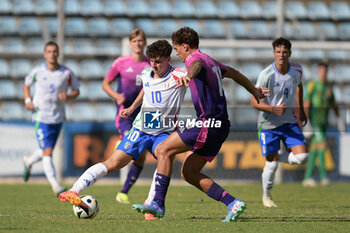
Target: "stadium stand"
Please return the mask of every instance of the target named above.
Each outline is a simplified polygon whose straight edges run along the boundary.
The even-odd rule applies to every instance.
[[[12,16],[3,16],[1,17],[0,18],[0,33],[3,35],[12,35],[16,33],[17,31],[16,18]]]
[[[26,35],[30,35],[37,36],[41,34],[41,29],[39,21],[37,17],[33,17],[32,16],[28,17],[23,17],[21,18],[19,23],[18,30],[19,34]]]
[[[64,5],[64,10],[66,15],[78,15],[80,11],[81,7],[80,6],[80,2],[77,0],[71,0],[67,1],[64,1],[65,7]]]
[[[82,0],[81,3],[81,14],[85,16],[94,16],[102,14],[103,8],[102,2],[101,2],[98,0]]]
[[[104,1],[103,10],[103,14],[106,16],[110,16],[108,17],[115,16],[124,16],[126,11],[126,7],[123,1],[121,0],[106,0]]]
[[[12,5],[10,0],[0,0],[0,6],[1,6],[0,10],[0,14],[6,14],[10,13],[12,9]],[[1,23],[1,19],[0,21]]]
[[[12,5],[12,12],[16,15],[21,15],[32,14],[34,11],[34,6],[31,0],[13,0]]]
[[[0,58],[0,78],[7,78],[9,75],[9,67],[8,63],[6,59]]]
[[[235,3],[236,2],[223,0],[218,2],[218,17],[223,18],[237,18],[240,16],[239,9],[238,5]]]
[[[262,16],[262,10],[260,5],[259,2],[255,1],[242,1],[240,4],[240,16],[243,18],[249,18],[247,19],[256,18],[261,18]]]
[[[267,1],[262,3],[262,12],[263,18],[268,19],[275,19],[277,15],[278,10],[277,3],[276,1]]]
[[[110,103],[108,96],[101,97],[97,91],[100,83],[114,60],[123,53],[123,39],[136,27],[143,29],[149,38],[170,38],[172,32],[180,27],[187,26],[194,28],[202,39],[231,39],[239,41],[269,41],[265,48],[202,46],[202,50],[208,53],[225,64],[232,65],[255,80],[261,68],[272,61],[271,41],[277,33],[277,25],[276,21],[277,3],[272,0],[230,0],[167,0],[163,1],[149,0],[65,0],[65,44],[61,49],[66,57],[64,63],[76,73],[82,83],[82,92],[78,102],[96,105]],[[56,0],[0,0],[0,69],[0,79],[13,81],[17,89],[25,77],[34,66],[42,62],[43,45],[47,40],[56,38],[58,23],[56,16],[58,8]],[[285,0],[285,8],[286,18],[283,26],[285,36],[293,41],[308,41],[307,43],[327,41],[335,41],[346,42],[350,40],[350,6],[347,0]],[[304,66],[304,82],[315,78],[314,65],[321,61],[330,62],[330,78],[339,89],[338,93],[346,93],[345,89],[350,83],[350,73],[346,68],[350,60],[350,51],[339,48],[323,50],[319,49],[297,49],[293,50],[293,59]],[[227,91],[228,103],[234,105],[237,99],[243,105],[250,105],[242,94],[232,94]],[[173,64],[184,67],[173,51]],[[10,100],[22,104],[22,97],[18,96]],[[190,103],[190,97],[186,97],[186,104]],[[23,119],[28,119],[26,115],[22,115]],[[6,98],[0,97],[0,102]],[[74,120],[79,121],[78,115]],[[94,90],[94,95],[89,95]]]
[[[135,25],[136,27],[141,29],[145,32],[147,36],[152,37],[157,36],[157,31],[155,26],[155,22],[154,19],[150,18],[138,18],[137,20],[136,18]]]
[[[325,2],[309,2],[308,5],[308,14],[310,19],[315,20],[326,20],[330,18],[330,15],[329,10]]]
[[[170,17],[171,15],[172,10],[171,9],[171,5],[169,2],[165,1],[162,1],[154,0],[149,2],[149,9],[152,9],[149,11],[149,15],[152,17]]]
[[[16,87],[14,83],[10,80],[0,80],[0,98],[5,99],[11,99],[16,97]]]
[[[52,0],[36,0],[35,3],[35,10],[34,10],[37,15],[52,15],[57,13],[57,8],[56,1]]]
[[[339,2],[335,1],[330,3],[330,15],[332,19],[337,21],[342,20],[349,20],[350,18],[350,7],[348,3],[344,1],[343,2]]]
[[[195,2],[194,6],[195,10],[195,16],[199,18],[212,18],[217,17],[217,7],[212,1],[206,0],[204,1],[199,1]]]

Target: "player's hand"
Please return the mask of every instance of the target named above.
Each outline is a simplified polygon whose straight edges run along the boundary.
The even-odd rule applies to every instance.
[[[127,119],[133,112],[133,110],[129,107],[130,108],[122,109],[119,114],[122,119]]]
[[[267,88],[257,87],[259,88],[255,88],[254,98],[255,98],[258,104],[259,104],[261,98],[265,98],[266,96],[270,96],[270,93],[269,95],[270,90]]]
[[[281,116],[285,113],[286,109],[285,103],[282,104],[277,106],[273,106],[272,108],[272,112],[277,115],[280,116]]]
[[[192,79],[190,77],[186,76],[185,76],[183,77],[182,77],[176,80],[177,84],[178,85],[174,88],[176,89],[182,86],[187,86],[188,84]]]
[[[118,105],[123,105],[124,104],[126,99],[124,93],[117,93],[117,95],[116,100]]]
[[[27,110],[31,110],[32,112],[35,108],[34,103],[31,101],[25,104]]]
[[[63,91],[62,91],[58,93],[58,98],[61,100],[59,101],[66,102],[68,100],[67,93]]]

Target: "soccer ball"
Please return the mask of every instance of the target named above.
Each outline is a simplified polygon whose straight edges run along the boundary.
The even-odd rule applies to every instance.
[[[81,205],[77,206],[78,205],[73,205],[73,210],[75,215],[80,219],[91,219],[95,217],[99,211],[99,206],[97,201],[93,196],[89,195],[82,195],[80,197],[82,201]]]

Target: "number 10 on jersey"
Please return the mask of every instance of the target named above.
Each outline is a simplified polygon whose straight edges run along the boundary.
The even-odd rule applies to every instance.
[[[162,98],[161,93],[160,91],[153,91],[151,92],[152,96],[152,103],[160,103],[162,102]]]

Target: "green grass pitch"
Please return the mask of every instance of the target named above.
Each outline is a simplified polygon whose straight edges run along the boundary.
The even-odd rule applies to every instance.
[[[84,220],[75,218],[71,205],[67,203],[61,203],[52,193],[49,185],[29,184],[0,184],[0,232],[68,232],[72,233],[83,232],[133,232],[192,232],[259,232],[264,233],[281,232],[285,233],[294,232],[325,232],[329,233],[350,232],[350,183],[334,183],[327,187],[304,188],[298,183],[289,183],[275,186],[273,193],[278,208],[269,209],[262,206],[261,199],[261,184],[232,184],[223,185],[229,192],[247,203],[247,208],[237,222],[225,223],[219,222],[225,217],[227,209],[222,203],[213,200],[192,186],[186,185],[174,185],[169,188],[166,204],[166,214],[164,219],[155,221],[145,221],[142,215],[133,210],[131,205],[120,204],[115,201],[115,195],[121,186],[103,185],[95,185],[85,190],[80,194],[89,194],[95,196],[100,206],[100,213],[93,219]],[[133,203],[143,203],[148,193],[149,186],[136,184],[128,195]]]

